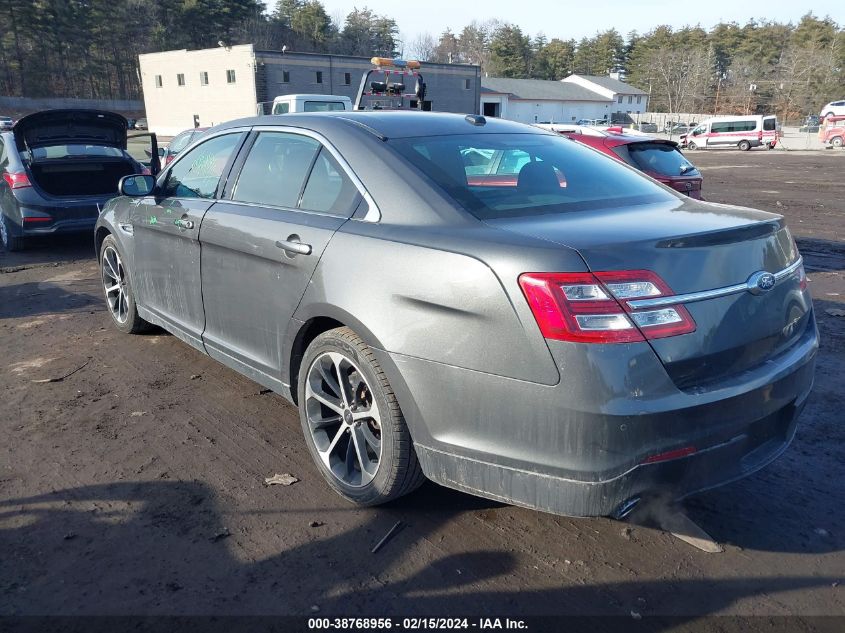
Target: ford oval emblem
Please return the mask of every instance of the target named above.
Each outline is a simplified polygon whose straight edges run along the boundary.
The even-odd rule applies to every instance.
[[[774,287],[776,280],[774,275],[765,271],[758,271],[750,276],[747,281],[747,290],[751,293],[755,295],[763,294],[769,291]]]

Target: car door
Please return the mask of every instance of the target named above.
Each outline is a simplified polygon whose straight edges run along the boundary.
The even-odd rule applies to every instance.
[[[278,389],[286,385],[287,373],[282,351],[289,322],[305,290],[323,251],[334,233],[355,211],[363,198],[338,154],[314,137],[282,128],[254,132],[249,149],[239,161],[237,178],[231,177],[224,199],[214,205],[205,216],[201,230],[202,290],[206,319],[203,341],[209,354],[271,388]]]
[[[218,135],[197,146],[176,161],[160,177],[155,195],[139,200],[130,213],[133,230],[136,293],[141,317],[161,325],[183,340],[202,350],[201,337],[205,322],[200,277],[200,256],[199,231],[204,215],[213,204],[218,191],[246,134],[243,129]]]

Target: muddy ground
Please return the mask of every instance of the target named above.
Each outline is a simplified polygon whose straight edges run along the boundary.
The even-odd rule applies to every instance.
[[[723,554],[706,554],[656,528],[604,519],[569,519],[474,498],[431,484],[389,506],[362,510],[351,507],[326,487],[304,446],[296,410],[284,401],[163,332],[130,337],[115,331],[104,308],[89,237],[44,241],[23,254],[0,254],[0,614],[235,614],[372,615],[523,614],[706,615],[845,615],[845,485],[845,320],[826,311],[845,307],[845,153],[690,152],[705,174],[705,196],[712,201],[738,203],[778,211],[787,217],[806,255],[822,339],[815,389],[793,445],[775,464],[746,479],[687,501],[688,514],[726,548]],[[291,473],[301,480],[290,487],[263,485],[275,473]],[[399,520],[406,526],[375,555],[369,550]],[[809,619],[794,630],[811,630]],[[60,382],[37,382],[70,374]]]

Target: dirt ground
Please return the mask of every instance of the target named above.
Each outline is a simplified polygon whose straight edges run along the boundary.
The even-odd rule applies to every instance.
[[[707,554],[637,519],[625,524],[607,519],[569,519],[474,498],[431,484],[387,507],[355,510],[331,491],[319,475],[303,443],[296,410],[284,401],[163,332],[129,337],[114,330],[104,309],[90,238],[43,241],[24,254],[0,254],[0,614],[152,614],[447,615],[612,614],[634,619],[651,615],[845,615],[845,485],[845,318],[827,312],[845,306],[845,152],[690,152],[705,175],[705,198],[773,210],[785,214],[805,254],[822,339],[815,388],[793,445],[777,462],[747,479],[690,499],[685,505],[690,516],[726,548],[722,554]],[[264,486],[264,477],[289,472],[301,480],[291,486]],[[370,550],[398,520],[405,527],[374,555]],[[813,630],[807,619],[793,630]]]

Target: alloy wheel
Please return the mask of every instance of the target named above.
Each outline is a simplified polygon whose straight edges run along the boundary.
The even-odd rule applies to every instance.
[[[117,322],[123,324],[128,320],[129,308],[127,297],[127,286],[126,273],[119,255],[114,247],[109,246],[103,251],[102,264],[102,279],[107,302],[113,317]]]
[[[370,386],[363,374],[351,359],[338,352],[327,352],[316,358],[308,369],[305,387],[305,409],[308,427],[322,463],[337,480],[350,487],[363,487],[370,483],[377,474],[381,458],[381,417]]]

